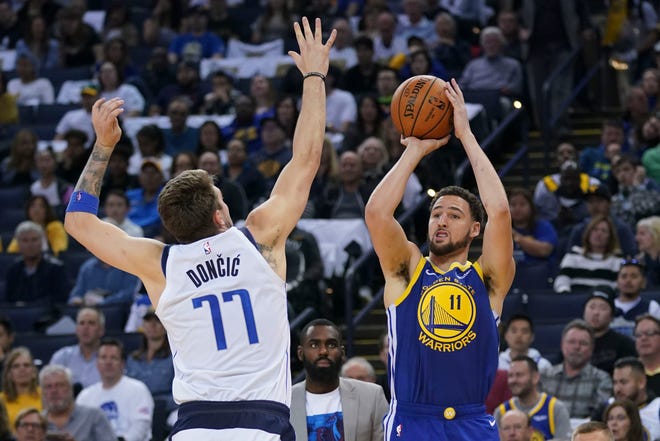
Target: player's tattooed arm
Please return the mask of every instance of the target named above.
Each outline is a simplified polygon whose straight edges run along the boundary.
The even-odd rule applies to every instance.
[[[263,244],[261,243],[257,243],[257,248],[271,268],[276,271],[277,269],[277,261],[274,254],[272,246]]]
[[[111,148],[103,147],[96,145],[93,149],[92,153],[75,188],[76,191],[84,191],[97,197],[99,196],[103,179],[112,150]]]

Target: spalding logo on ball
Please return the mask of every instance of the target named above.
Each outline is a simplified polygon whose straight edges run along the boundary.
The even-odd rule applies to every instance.
[[[391,112],[391,117],[395,126],[404,137],[412,136],[422,139],[438,139],[448,135],[453,127],[453,108],[445,93],[445,83],[442,79],[428,75],[420,75],[409,78],[400,85],[393,95],[390,108]]]

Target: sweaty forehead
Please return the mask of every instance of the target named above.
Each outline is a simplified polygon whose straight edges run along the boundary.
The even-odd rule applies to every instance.
[[[441,208],[446,209],[450,208],[457,209],[463,211],[467,211],[468,205],[467,201],[460,197],[455,195],[443,195],[438,198],[434,204],[433,210]]]

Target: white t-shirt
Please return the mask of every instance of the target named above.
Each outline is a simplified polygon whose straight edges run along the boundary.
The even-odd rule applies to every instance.
[[[326,120],[328,125],[338,129],[343,127],[344,123],[349,123],[357,121],[357,105],[354,96],[349,92],[339,89],[335,89],[326,97]]]
[[[43,78],[39,78],[29,83],[22,83],[20,78],[14,78],[7,83],[7,92],[16,97],[18,105],[29,105],[50,104],[54,104],[54,89],[50,80]]]
[[[76,400],[76,404],[100,408],[105,414],[117,437],[122,437],[127,441],[149,441],[151,437],[151,430],[154,406],[154,402],[150,392],[145,384],[135,379],[124,376],[115,386],[105,389],[100,381],[82,390]]]
[[[75,129],[85,132],[88,136],[86,147],[90,147],[95,139],[95,134],[92,123],[91,114],[82,108],[69,111],[65,113],[56,126],[55,133],[59,135],[64,135],[68,130]]]
[[[334,439],[344,439],[343,434],[343,415],[339,387],[333,391],[323,394],[317,394],[306,392],[306,405],[307,425],[308,435],[314,433],[330,433],[335,434]],[[322,439],[322,436],[310,436],[309,439]]]
[[[144,110],[145,104],[145,99],[136,87],[130,84],[123,83],[117,89],[104,91],[99,96],[108,100],[118,96],[125,101],[123,106],[126,112],[134,112],[136,111],[141,114]]]
[[[30,190],[32,195],[40,195],[45,197],[48,201],[51,206],[59,206],[62,202],[58,193],[57,180],[54,180],[51,184],[46,187],[42,186],[41,180],[35,180],[31,185]]]

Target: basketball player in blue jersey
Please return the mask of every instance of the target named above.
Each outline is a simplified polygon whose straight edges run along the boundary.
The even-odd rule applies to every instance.
[[[513,257],[511,220],[505,191],[494,168],[478,144],[470,128],[463,96],[456,80],[445,85],[445,92],[454,109],[454,134],[462,144],[473,169],[483,206],[476,196],[461,187],[452,186],[441,189],[432,200],[428,226],[429,256],[424,258],[416,244],[408,241],[405,233],[394,217],[394,212],[402,198],[407,180],[423,157],[446,144],[450,136],[437,140],[420,140],[414,137],[402,138],[401,142],[406,148],[398,161],[373,192],[366,207],[366,222],[385,277],[384,300],[388,318],[391,401],[389,411],[384,420],[385,440],[483,441],[499,439],[494,419],[486,413],[484,402],[492,384],[498,364],[498,345],[497,322],[515,272]],[[468,251],[472,241],[484,227],[482,255],[474,262],[468,261]],[[488,215],[487,225],[483,223],[483,207]]]
[[[171,436],[174,441],[231,440],[263,441],[294,440],[294,433],[289,421],[291,382],[289,371],[289,334],[285,285],[285,242],[305,208],[312,182],[319,166],[326,123],[326,97],[324,80],[329,64],[329,52],[336,35],[334,29],[325,44],[322,40],[321,21],[316,19],[314,31],[305,17],[294,28],[300,52],[288,52],[303,75],[302,106],[294,135],[292,158],[282,171],[268,200],[249,214],[242,229],[233,228],[227,204],[206,171],[198,170],[186,171],[167,183],[159,195],[158,206],[163,225],[179,241],[178,245],[167,246],[155,240],[131,237],[115,226],[100,220],[96,215],[101,184],[110,156],[121,134],[117,118],[123,111],[121,99],[99,100],[93,105],[92,116],[97,141],[68,206],[65,224],[67,231],[102,261],[140,277],[158,316],[167,330],[175,371],[172,396],[181,407]]]

